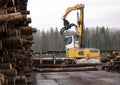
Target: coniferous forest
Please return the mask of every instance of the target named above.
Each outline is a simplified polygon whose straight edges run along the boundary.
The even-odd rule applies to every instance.
[[[120,29],[114,28],[113,28],[97,27],[95,28],[85,28],[83,31],[83,46],[86,48],[99,48],[101,50],[120,50]],[[42,52],[51,51],[64,51],[65,49],[64,37],[60,35],[60,31],[59,33],[58,28],[54,29],[52,28],[51,27],[49,31],[40,30],[39,29],[35,35],[34,33],[34,46],[33,44],[32,48],[34,51],[35,52],[44,51]]]

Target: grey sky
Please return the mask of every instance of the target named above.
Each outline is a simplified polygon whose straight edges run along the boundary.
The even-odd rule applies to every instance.
[[[84,21],[85,27],[93,27],[100,26],[111,27],[115,27],[120,28],[120,0],[29,0],[28,3],[28,11],[29,9],[31,13],[30,16],[32,18],[32,22],[31,24],[32,26],[42,30],[42,29],[49,30],[50,27],[56,28],[57,26],[60,30],[63,26],[62,19],[61,19],[65,11],[68,7],[73,6],[77,4],[81,3],[85,4],[84,13]],[[67,16],[67,19],[71,22],[77,23],[76,22],[76,11],[75,11],[71,13]]]

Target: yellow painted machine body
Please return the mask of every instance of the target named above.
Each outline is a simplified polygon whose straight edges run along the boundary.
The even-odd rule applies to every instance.
[[[72,7],[68,7],[63,17],[63,21],[65,19],[68,14],[72,11],[76,10],[80,10],[80,13],[77,13],[77,24],[76,28],[77,28],[75,36],[73,33],[73,35],[69,35],[65,36],[65,42],[66,46],[65,44],[66,50],[66,57],[71,58],[81,59],[82,58],[86,58],[90,59],[91,58],[95,58],[100,57],[100,50],[95,48],[83,48],[82,44],[82,40],[83,36],[82,38],[83,34],[84,22],[84,15],[83,17],[84,13],[84,4],[78,4]],[[69,26],[66,26],[64,30],[68,30],[70,26],[70,23],[69,25],[68,23]]]
[[[71,58],[81,59],[82,58],[89,58],[87,59],[91,58],[95,58],[100,57],[100,50],[99,49],[91,48],[82,48],[84,49],[80,48],[82,49],[69,48],[67,49],[66,50],[66,57]]]
[[[79,36],[77,35],[68,35],[70,36],[66,36],[65,38],[65,42],[66,46],[65,44],[66,48],[66,57],[71,58],[77,58],[75,59],[84,58],[95,58],[100,57],[100,50],[95,48],[79,48]]]

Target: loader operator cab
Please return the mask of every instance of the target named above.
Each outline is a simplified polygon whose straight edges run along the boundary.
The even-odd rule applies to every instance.
[[[69,35],[71,36],[66,36],[65,39],[65,44],[66,48],[74,48],[78,49],[79,45],[79,39],[78,41],[79,36],[77,35]]]

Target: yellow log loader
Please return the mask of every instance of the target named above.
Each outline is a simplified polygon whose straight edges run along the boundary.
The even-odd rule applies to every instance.
[[[100,58],[100,50],[95,48],[83,48],[82,45],[83,45],[82,42],[83,38],[82,40],[83,33],[84,23],[84,4],[77,4],[77,5],[72,7],[68,7],[65,13],[62,18],[63,19],[64,27],[60,30],[61,36],[62,34],[65,38],[66,55],[66,57],[69,58],[65,60],[69,61],[67,60],[72,60],[72,59],[74,60],[76,64],[85,63],[100,63],[99,56]],[[73,10],[80,10],[77,13],[77,24],[70,23],[66,18],[66,17],[71,11],[75,11]],[[65,31],[71,29],[69,28],[73,28],[74,26],[76,29],[76,30],[75,34],[69,35],[65,35]]]

